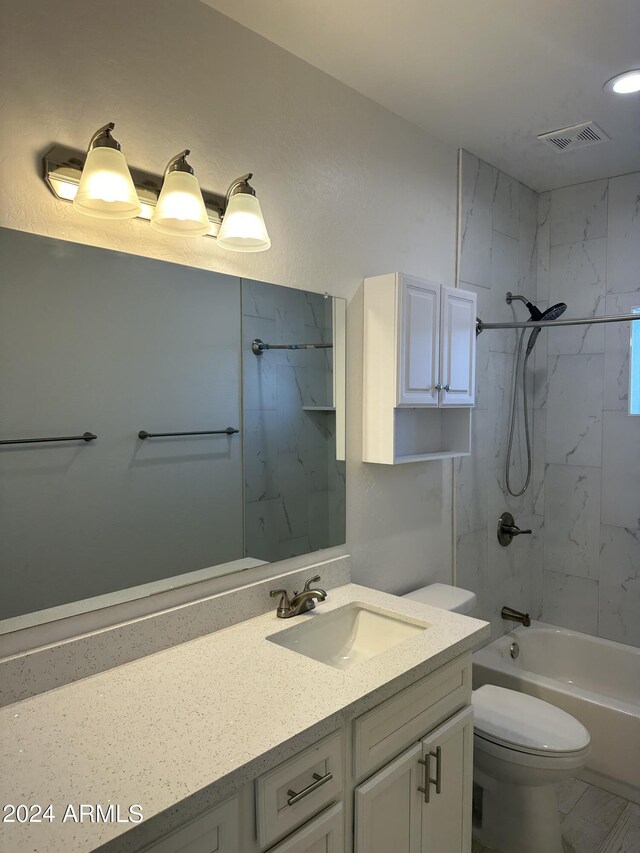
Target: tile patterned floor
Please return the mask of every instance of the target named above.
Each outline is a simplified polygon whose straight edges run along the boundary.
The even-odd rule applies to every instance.
[[[640,853],[640,806],[572,777],[556,787],[565,853]],[[500,853],[484,846],[474,839],[472,853]]]

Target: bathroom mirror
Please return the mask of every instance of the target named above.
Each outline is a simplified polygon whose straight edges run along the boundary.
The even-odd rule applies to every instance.
[[[326,296],[0,228],[0,569],[3,580],[0,631],[4,632],[343,543],[345,538],[344,402],[344,301]],[[252,346],[258,337],[265,347]]]

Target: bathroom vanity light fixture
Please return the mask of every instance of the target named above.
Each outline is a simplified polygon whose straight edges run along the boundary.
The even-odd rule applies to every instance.
[[[166,168],[162,187],[158,200],[151,216],[151,227],[163,233],[179,236],[196,236],[208,234],[210,223],[205,206],[199,184],[190,165],[186,162],[186,156],[190,154],[190,150],[186,149],[171,159]]]
[[[163,176],[128,166],[118,144],[111,135],[114,125],[110,123],[96,131],[86,152],[57,144],[44,155],[44,180],[56,198],[73,203],[76,209],[95,217],[110,218],[139,218],[152,221],[152,226],[161,233],[184,236],[203,235],[219,238],[221,248],[241,252],[257,252],[269,249],[271,244],[255,192],[248,182],[253,175],[247,174],[234,181],[225,195],[202,189],[186,159],[190,151],[186,150],[171,159]]]
[[[73,202],[75,209],[84,214],[100,218],[117,219],[128,219],[140,215],[141,205],[125,158],[122,153],[120,144],[110,134],[115,124],[111,122],[96,131],[91,138],[78,186]]]
[[[622,95],[636,93],[640,92],[640,68],[636,68],[617,75],[612,78],[605,83],[604,88],[607,91]]]
[[[264,221],[260,205],[254,190],[249,183],[253,173],[249,173],[233,182],[226,195],[225,214],[218,236],[218,244],[225,249],[242,252],[258,252],[270,249],[271,243]]]

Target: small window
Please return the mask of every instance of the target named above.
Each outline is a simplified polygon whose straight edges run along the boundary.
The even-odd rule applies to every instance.
[[[630,352],[630,379],[629,402],[629,413],[633,415],[640,415],[640,321],[631,321]],[[631,308],[633,314],[640,314],[640,307]]]

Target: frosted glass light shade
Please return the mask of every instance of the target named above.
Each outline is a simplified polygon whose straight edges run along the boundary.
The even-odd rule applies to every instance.
[[[217,238],[218,245],[222,248],[240,252],[258,252],[268,250],[272,245],[265,225],[258,199],[252,194],[239,192],[230,197]]]
[[[194,175],[184,171],[177,170],[168,172],[165,177],[159,198],[151,219],[151,226],[159,232],[177,236],[195,236],[207,234],[211,224],[207,214],[199,184]]]
[[[73,201],[75,209],[84,214],[100,218],[113,219],[123,219],[134,218],[140,213],[141,205],[124,156],[121,151],[111,147],[96,147],[88,151],[77,192]]]

